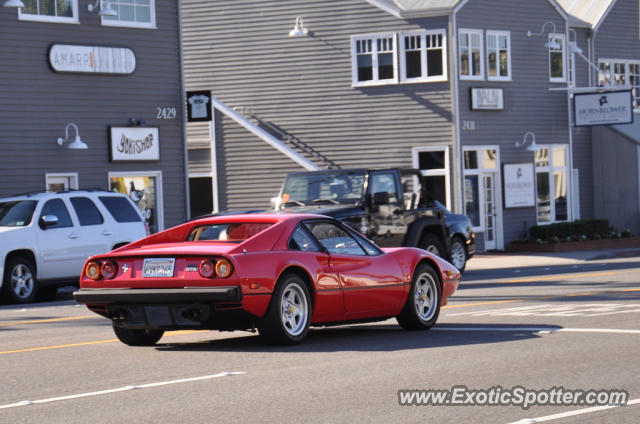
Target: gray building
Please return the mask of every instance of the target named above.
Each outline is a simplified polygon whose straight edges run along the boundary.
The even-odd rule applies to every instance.
[[[604,40],[617,35],[616,8],[635,21],[634,40],[623,40],[632,48],[637,42],[638,6],[631,1],[585,2],[542,0],[519,2],[504,0],[414,0],[218,1],[215,8],[201,0],[184,0],[183,5],[185,89],[211,91],[214,110],[212,122],[188,124],[189,174],[192,191],[212,193],[203,203],[191,205],[197,211],[266,208],[287,172],[308,168],[412,166],[421,169],[434,196],[451,209],[472,217],[480,250],[503,249],[509,242],[524,237],[532,225],[597,217],[602,208],[596,208],[594,169],[600,167],[593,152],[592,126],[574,126],[573,105],[574,95],[608,90],[597,76],[599,46],[611,53]]]
[[[40,0],[0,1],[0,49],[2,80],[0,84],[0,197],[30,191],[93,188],[116,190],[129,194],[138,202],[153,232],[181,222],[186,218],[186,168],[181,79],[179,5],[177,1],[136,0],[113,0],[108,2],[73,0],[58,2]]]

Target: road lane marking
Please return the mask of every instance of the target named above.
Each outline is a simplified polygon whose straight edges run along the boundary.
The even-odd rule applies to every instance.
[[[546,281],[554,281],[568,279],[575,279],[587,277],[610,276],[608,275],[626,274],[626,272],[620,272],[609,271],[605,272],[585,273],[576,273],[557,275],[541,277],[541,276],[528,277],[502,281],[496,281],[487,284],[512,284],[529,282]]]
[[[557,328],[549,327],[494,327],[490,326],[476,327],[467,326],[451,327],[442,327],[436,326],[431,329],[431,331],[451,331],[464,332],[471,331],[494,332],[516,332],[521,331],[543,333],[543,334],[559,332],[573,332],[596,333],[627,334],[640,334],[640,330],[628,329],[617,329],[595,328],[567,328],[561,327]]]
[[[85,315],[87,316],[82,316],[59,318],[45,319],[26,321],[4,322],[0,323],[0,327],[6,327],[20,325],[33,324],[48,323],[68,321],[76,320],[80,320],[92,318],[98,318],[98,315]]]
[[[558,419],[601,411],[614,408],[619,408],[622,406],[596,406],[567,412],[550,415],[534,418],[525,418],[518,421],[512,422],[508,424],[531,424],[555,420]],[[628,406],[640,404],[640,398],[631,400],[621,407]]]
[[[138,389],[144,389],[169,385],[185,383],[206,380],[223,377],[246,374],[246,372],[240,371],[233,372],[222,372],[217,374],[159,382],[136,385],[131,385],[118,388],[103,390],[92,392],[69,395],[50,398],[31,401],[31,399],[4,405],[0,405],[0,409],[4,409],[27,406],[37,404],[41,404],[83,398],[103,395]]]
[[[549,316],[571,317],[575,316],[586,317],[590,317],[621,314],[636,313],[640,313],[640,303],[634,303],[630,304],[616,303],[565,303],[561,304],[555,303],[543,303],[533,305],[508,308],[477,311],[462,312],[446,315],[449,316]]]
[[[0,351],[0,355],[7,354],[22,353],[27,352],[47,350],[93,345],[101,344],[118,342],[118,339],[107,339],[105,340],[101,340],[60,345],[27,348],[15,350],[4,351]],[[191,334],[201,332],[209,332],[209,330],[185,330],[181,331],[174,331],[166,333],[163,337],[167,337],[187,334]]]

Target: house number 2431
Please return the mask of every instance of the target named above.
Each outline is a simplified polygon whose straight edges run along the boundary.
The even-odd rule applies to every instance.
[[[175,107],[156,107],[156,111],[157,115],[156,118],[166,120],[175,119],[177,114],[177,111]]]

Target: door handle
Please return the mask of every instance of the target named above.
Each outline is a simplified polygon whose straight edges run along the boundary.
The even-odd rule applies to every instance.
[[[111,231],[107,230],[105,230],[102,234],[106,236],[109,236],[113,234]]]
[[[80,238],[80,236],[76,234],[72,233],[73,234],[69,234],[68,238],[72,239],[76,239]]]

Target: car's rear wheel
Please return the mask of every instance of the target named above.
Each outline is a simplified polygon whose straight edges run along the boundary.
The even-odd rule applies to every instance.
[[[432,234],[427,234],[423,236],[419,247],[437,256],[442,257],[445,251],[441,241],[436,235]]]
[[[119,326],[113,322],[112,323],[113,329],[117,337],[121,342],[130,346],[151,346],[155,344],[160,340],[164,333],[164,330],[148,329],[130,329]]]
[[[3,288],[4,294],[8,301],[12,303],[28,303],[33,301],[37,293],[37,283],[35,269],[34,265],[28,259],[21,257],[14,257],[8,259],[5,265],[5,271],[3,283]]]
[[[259,335],[269,344],[282,345],[297,344],[305,338],[309,330],[312,311],[311,299],[307,286],[301,277],[295,274],[285,274],[278,282],[265,315],[258,324]]]
[[[451,247],[451,264],[455,266],[460,272],[464,271],[466,265],[467,257],[466,248],[464,242],[461,238],[457,237],[453,239]]]
[[[410,291],[406,302],[402,311],[397,317],[397,321],[404,329],[411,330],[423,330],[431,328],[436,322],[439,315],[441,299],[441,293],[440,280],[435,270],[431,267],[425,264],[421,264],[417,268],[414,274]]]

